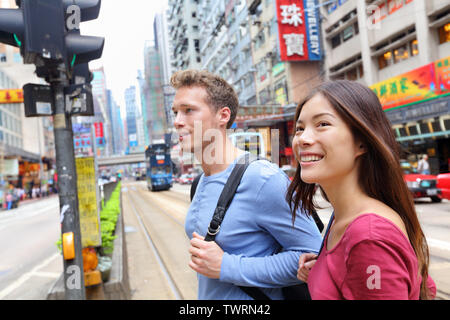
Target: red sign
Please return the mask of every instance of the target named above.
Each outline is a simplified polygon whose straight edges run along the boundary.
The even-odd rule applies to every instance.
[[[319,30],[319,22],[317,0],[276,0],[280,48],[280,55],[281,61],[292,61],[321,60],[321,54]]]
[[[103,123],[99,122],[95,122],[97,123],[94,123],[95,131],[95,137],[97,138],[102,137],[104,136],[103,131]]]

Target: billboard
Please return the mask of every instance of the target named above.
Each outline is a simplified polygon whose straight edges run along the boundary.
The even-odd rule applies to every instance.
[[[97,200],[97,187],[95,169],[95,161],[93,157],[84,157],[80,158],[76,158],[77,185],[78,195],[78,200],[80,219],[80,224],[82,247],[97,246],[101,246],[101,236]]]
[[[400,75],[375,84],[370,87],[378,97],[384,110],[403,107],[413,104],[441,97],[450,94],[450,56],[423,66]]]
[[[0,92],[0,104],[15,103],[22,103],[24,102],[23,91],[22,89],[1,89]]]
[[[281,61],[316,61],[322,59],[322,51],[320,43],[320,24],[317,0],[276,0],[279,37],[280,57]]]

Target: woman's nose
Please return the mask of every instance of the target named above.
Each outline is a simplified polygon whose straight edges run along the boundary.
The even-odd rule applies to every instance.
[[[307,128],[306,127],[298,138],[298,143],[303,146],[304,145],[309,145],[313,144],[314,140],[314,136],[313,131]]]

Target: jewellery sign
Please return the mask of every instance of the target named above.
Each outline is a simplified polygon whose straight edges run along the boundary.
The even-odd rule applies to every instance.
[[[277,13],[280,47],[280,53],[281,61],[306,61],[311,60],[316,61],[321,59],[322,55],[320,43],[319,22],[318,7],[317,0],[276,0],[277,9]]]

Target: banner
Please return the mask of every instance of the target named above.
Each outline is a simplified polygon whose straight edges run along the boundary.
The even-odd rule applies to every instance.
[[[99,224],[99,215],[97,205],[97,189],[94,158],[92,157],[87,157],[81,158],[76,158],[77,185],[78,191],[78,199],[80,219],[80,223],[82,247],[94,246],[101,246],[101,236]]]
[[[426,65],[397,76],[375,84],[370,87],[378,97],[384,110],[402,107],[412,104],[440,97],[450,93],[449,74],[449,57]]]
[[[24,101],[23,94],[23,90],[21,89],[0,89],[0,104],[17,103],[23,103]]]
[[[320,29],[317,0],[276,0],[280,48],[280,55],[281,61],[298,61],[321,60],[322,56],[320,42]]]

